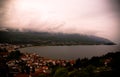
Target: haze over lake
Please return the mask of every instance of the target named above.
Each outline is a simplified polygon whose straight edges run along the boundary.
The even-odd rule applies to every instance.
[[[21,52],[36,53],[43,57],[55,59],[72,59],[83,58],[85,57],[90,58],[94,56],[101,56],[109,52],[115,52],[119,50],[120,50],[119,46],[117,45],[79,45],[77,46],[41,46],[29,47],[20,49],[21,51]]]

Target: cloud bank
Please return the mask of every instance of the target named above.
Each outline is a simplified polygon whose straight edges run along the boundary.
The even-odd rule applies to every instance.
[[[0,25],[3,27],[9,28],[18,29],[22,31],[27,30],[25,29],[36,31],[58,32],[69,33],[75,33],[90,34],[112,39],[113,40],[119,39],[118,38],[118,32],[119,22],[118,24],[119,15],[118,15],[120,11],[119,10],[118,6],[119,4],[119,0],[0,0],[0,20],[1,24]]]

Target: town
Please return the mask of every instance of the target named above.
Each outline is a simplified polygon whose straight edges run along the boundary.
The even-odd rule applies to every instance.
[[[112,75],[120,69],[119,65],[120,63],[118,60],[120,60],[120,52],[113,53],[109,53],[103,56],[99,57],[93,57],[90,59],[86,58],[82,59],[79,58],[75,60],[73,60],[51,59],[41,56],[35,53],[30,53],[20,52],[20,48],[28,47],[32,46],[31,44],[21,45],[17,45],[5,43],[6,44],[0,44],[0,77],[102,77],[100,76],[105,77],[107,76],[112,77],[114,76]]]
[[[32,46],[32,45],[29,44],[25,45],[20,45],[4,44],[0,44],[0,52],[1,50],[0,54],[1,62],[3,58],[4,59],[9,56],[9,59],[11,60],[9,60],[5,63],[8,67],[9,68],[9,72],[8,71],[8,69],[5,69],[7,70],[3,72],[7,74],[5,74],[3,75],[8,75],[8,73],[9,73],[10,73],[12,77],[19,77],[19,76],[23,77],[23,76],[27,77],[28,75],[35,76],[33,75],[37,76],[41,73],[48,74],[52,71],[50,70],[49,65],[50,67],[52,63],[52,65],[56,65],[58,64],[62,66],[66,66],[66,63],[69,62],[70,62],[72,66],[74,64],[74,60],[69,61],[63,60],[55,60],[49,59],[42,57],[41,57],[35,53],[21,53],[22,55],[20,56],[20,52],[19,51],[18,49],[20,48]],[[11,53],[15,53],[13,52],[17,53],[15,54],[10,57],[9,54]],[[18,60],[19,55],[20,57],[19,59]],[[2,66],[2,63],[1,64]]]

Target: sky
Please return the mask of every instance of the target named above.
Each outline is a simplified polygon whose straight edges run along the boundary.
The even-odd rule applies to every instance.
[[[120,37],[118,36],[119,34],[119,25],[120,27],[119,20],[119,14],[120,12],[119,7],[120,1],[118,0],[0,0],[0,23],[1,29],[6,28],[18,29],[21,31],[27,30],[49,32],[53,32],[72,33],[78,33],[83,34],[94,35],[106,38],[116,42],[119,42]]]

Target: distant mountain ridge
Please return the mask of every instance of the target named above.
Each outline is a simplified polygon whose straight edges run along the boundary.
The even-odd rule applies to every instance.
[[[23,44],[27,44],[42,45],[102,45],[100,44],[108,45],[112,45],[116,44],[111,41],[107,39],[95,36],[84,35],[80,34],[72,34],[56,33],[41,32],[37,32],[31,31],[21,32],[17,30],[11,30],[7,29],[9,30],[1,30],[0,33],[0,43],[8,43]]]

